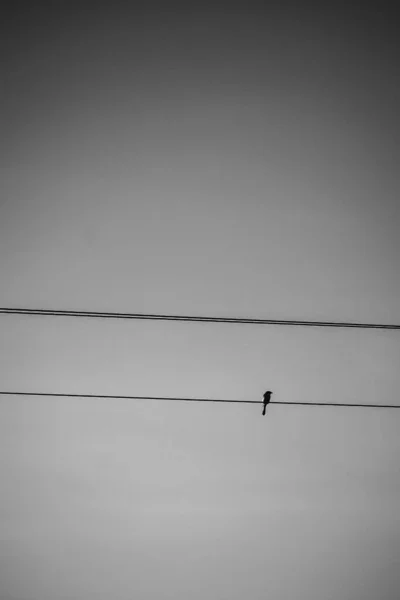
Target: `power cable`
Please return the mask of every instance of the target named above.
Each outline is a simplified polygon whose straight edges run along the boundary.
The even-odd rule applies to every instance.
[[[199,316],[135,313],[107,312],[64,310],[0,307],[0,314],[11,314],[44,316],[63,317],[74,317],[108,319],[129,319],[142,320],[165,321],[197,322],[208,323],[254,324],[255,325],[276,325],[318,327],[371,329],[400,330],[400,324],[363,323],[353,322],[319,321],[293,320],[273,319]]]
[[[127,400],[149,400],[162,401],[197,402],[220,403],[243,404],[263,404],[263,401],[253,400],[241,400],[206,398],[192,398],[178,397],[156,396],[108,395],[100,394],[94,394],[35,392],[0,391],[0,395],[19,396],[51,397],[74,398],[120,399]],[[271,401],[269,404],[309,406],[342,407],[365,408],[373,408],[400,409],[400,405],[392,404],[368,404],[346,403],[326,402],[328,403],[318,402],[296,401]]]

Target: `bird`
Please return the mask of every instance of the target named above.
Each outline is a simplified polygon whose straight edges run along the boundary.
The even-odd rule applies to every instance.
[[[270,391],[266,391],[263,396],[263,410],[262,415],[265,416],[266,412],[266,405],[270,403],[272,392]]]

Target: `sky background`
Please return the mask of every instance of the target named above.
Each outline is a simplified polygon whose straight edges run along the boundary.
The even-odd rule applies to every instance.
[[[399,322],[399,82],[397,30],[393,16],[380,7],[312,10],[306,6],[260,9],[232,4],[231,9],[169,5],[144,9],[139,3],[38,3],[5,4],[0,34],[2,83],[1,99],[0,306],[265,318]],[[260,406],[20,397],[0,399],[0,600],[265,600],[397,600],[400,587],[400,476],[400,411],[271,406],[263,419]],[[0,315],[0,377],[2,390],[225,398],[257,400],[270,388],[276,401],[398,403],[400,339],[397,331],[339,330],[246,325],[91,320]]]

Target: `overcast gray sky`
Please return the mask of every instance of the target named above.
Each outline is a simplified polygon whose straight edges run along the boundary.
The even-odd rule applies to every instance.
[[[271,318],[399,322],[399,94],[398,45],[392,19],[380,9],[359,10],[257,9],[128,8],[113,2],[106,8],[54,2],[5,10],[1,39],[3,91],[1,101],[0,306]],[[0,600],[293,600],[397,600],[400,587],[400,476],[400,411],[272,406],[262,419],[260,406],[6,397],[0,399]],[[336,330],[213,324],[57,319],[0,315],[0,387],[4,390],[114,394],[191,396],[259,400],[266,388],[280,401],[398,402],[400,338],[396,331]]]

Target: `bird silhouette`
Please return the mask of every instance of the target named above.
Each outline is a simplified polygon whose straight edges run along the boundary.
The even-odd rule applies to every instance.
[[[262,413],[263,417],[266,413],[266,409],[268,403],[269,405],[271,398],[272,392],[270,391],[266,391],[263,396],[263,411]]]

